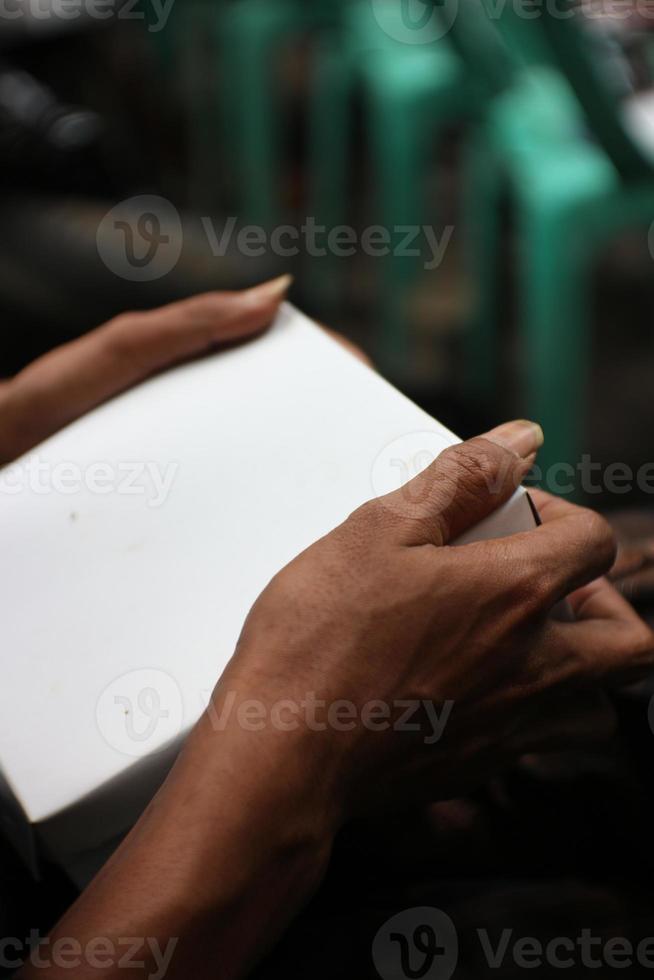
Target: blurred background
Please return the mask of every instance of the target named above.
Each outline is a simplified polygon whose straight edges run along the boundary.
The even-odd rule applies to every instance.
[[[509,417],[527,416],[542,422],[546,435],[539,480],[553,490],[585,499],[605,511],[649,505],[654,485],[651,459],[654,267],[654,4],[647,0],[91,0],[1,0],[0,19],[0,376],[9,376],[39,354],[127,309],[149,308],[199,291],[240,288],[289,271],[296,276],[292,300],[309,314],[360,344],[386,377],[464,437]],[[590,870],[600,852],[612,882],[633,881],[641,853],[607,801],[601,772],[573,799],[578,829],[566,846]],[[607,882],[590,881],[565,901],[585,915],[645,915],[642,897],[599,901]],[[54,876],[19,906],[36,925],[72,897],[70,887]],[[531,826],[556,827],[557,808],[549,796],[525,795]],[[644,812],[630,782],[616,799],[637,824]],[[540,874],[566,863],[556,846],[540,855]],[[619,840],[614,868],[606,836]],[[537,904],[557,902],[550,891],[539,892]],[[512,888],[510,902],[522,906],[521,890]],[[342,906],[333,928],[344,928]],[[499,885],[499,908],[508,897]]]
[[[3,178],[0,255],[0,309],[7,327],[0,338],[0,372],[7,376],[41,351],[126,309],[148,307],[204,289],[236,288],[288,270],[297,276],[293,298],[306,312],[360,342],[386,376],[463,436],[509,415],[536,417],[547,430],[542,466],[551,489],[595,497],[594,503],[609,508],[654,491],[654,467],[640,474],[647,457],[654,232],[654,96],[650,90],[654,58],[654,4],[640,0],[314,0],[4,0],[0,23],[0,168]],[[579,474],[584,454],[601,475]],[[631,484],[611,469],[610,464],[631,467]]]

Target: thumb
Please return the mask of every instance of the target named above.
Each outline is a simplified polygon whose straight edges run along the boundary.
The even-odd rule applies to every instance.
[[[403,525],[407,544],[448,544],[493,512],[509,499],[532,467],[536,453],[544,441],[541,427],[524,419],[504,424],[481,436],[447,449],[424,471],[400,489],[381,499],[404,518]]]

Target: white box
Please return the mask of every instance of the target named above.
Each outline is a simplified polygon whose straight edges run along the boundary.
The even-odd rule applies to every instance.
[[[80,881],[142,810],[167,771],[183,735],[197,720],[234,648],[247,610],[275,572],[312,542],[336,526],[361,503],[406,481],[456,438],[290,306],[285,306],[273,328],[260,338],[161,375],[79,419],[0,474],[4,534],[1,566],[3,710],[0,715],[0,792],[5,829],[33,868],[41,849]],[[527,496],[521,491],[470,537],[496,537],[535,526]],[[172,481],[166,491],[154,481],[157,472]],[[145,462],[157,469],[137,470]]]

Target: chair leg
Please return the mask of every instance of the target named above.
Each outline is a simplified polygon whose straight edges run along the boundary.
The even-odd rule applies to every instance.
[[[281,219],[282,127],[280,123],[279,95],[276,89],[275,62],[280,43],[290,40],[301,26],[297,9],[293,3],[268,4],[253,0],[242,0],[223,13],[222,32],[222,57],[227,98],[231,102],[226,111],[229,130],[226,137],[233,149],[240,190],[240,202],[244,219],[272,229]]]
[[[212,18],[205,0],[189,0],[186,6],[178,12],[175,24],[175,37],[176,51],[171,56],[170,69],[178,80],[178,89],[183,92],[188,153],[188,179],[187,192],[190,206],[198,210],[216,205],[219,197],[222,173],[217,171],[216,160],[221,159],[220,136],[214,123],[216,107],[215,89],[211,75],[214,60],[213,39],[211,34]]]
[[[524,226],[525,267],[524,274],[523,338],[526,368],[524,401],[527,415],[540,423],[545,431],[545,444],[539,455],[538,464],[543,472],[543,486],[552,492],[579,497],[577,465],[581,458],[587,412],[590,351],[589,271],[591,246],[587,241],[582,249],[578,234],[582,221],[574,220],[568,211],[558,212],[556,208],[545,204],[525,217]]]
[[[394,377],[401,378],[409,373],[411,348],[409,302],[412,289],[420,275],[425,260],[421,229],[424,219],[424,204],[427,149],[436,133],[437,126],[432,112],[427,119],[416,107],[369,83],[368,89],[369,119],[369,139],[376,190],[373,222],[381,224],[391,243],[390,254],[379,261],[379,328],[377,358],[381,366]],[[419,255],[397,254],[397,248],[404,238],[403,251],[420,251]],[[411,245],[406,237],[411,234]]]
[[[499,338],[502,264],[502,232],[501,211],[503,182],[501,170],[484,134],[481,130],[471,138],[466,151],[464,189],[464,218],[466,261],[473,297],[465,343],[467,386],[473,400],[486,405],[491,404],[498,394]]]
[[[324,40],[318,47],[315,54],[310,100],[308,218],[327,231],[345,223],[348,212],[348,170],[352,100],[354,81],[354,72],[349,60],[342,50],[342,44],[338,35]],[[331,255],[309,256],[307,273],[312,292],[322,308],[337,309],[342,298],[344,277],[343,260]]]

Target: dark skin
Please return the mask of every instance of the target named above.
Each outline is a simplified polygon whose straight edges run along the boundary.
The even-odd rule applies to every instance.
[[[532,465],[543,435],[533,423],[513,422],[447,452],[403,490],[368,503],[276,575],[252,608],[233,658],[217,685],[208,710],[193,731],[167,781],[122,845],[51,934],[50,945],[72,939],[83,950],[96,938],[147,937],[172,951],[166,974],[170,978],[241,977],[271,947],[322,881],[337,832],[352,819],[460,796],[526,754],[587,745],[611,729],[612,715],[606,692],[649,671],[654,663],[654,642],[650,631],[604,577],[616,554],[609,526],[593,513],[536,493],[544,522],[542,528],[502,540],[454,547],[455,538],[508,499]],[[285,292],[279,283],[252,294],[213,294],[147,314],[129,314],[34,364],[2,388],[0,454],[6,463],[96,404],[168,365],[266,328]],[[437,743],[424,739],[432,731],[422,713],[417,733],[364,724],[365,709],[373,702],[392,707],[406,700],[439,708],[453,701],[451,716]],[[346,700],[354,712],[353,724],[313,727],[298,708],[311,694],[329,706]],[[75,977],[122,976],[117,959],[90,963],[88,956],[74,971]],[[52,962],[46,967],[26,963],[21,978],[71,976],[70,967]],[[239,707],[254,700],[262,708],[264,725],[245,725]],[[553,622],[550,611],[569,595],[577,622]],[[144,943],[136,975],[149,976],[158,968],[150,946]]]

